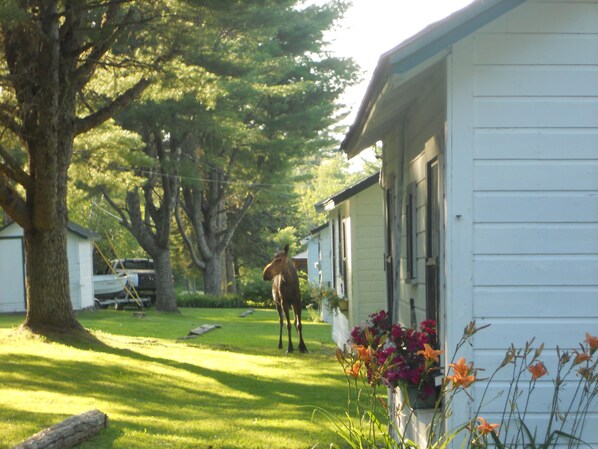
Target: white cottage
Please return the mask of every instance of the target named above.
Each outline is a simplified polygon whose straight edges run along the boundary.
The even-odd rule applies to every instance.
[[[0,313],[26,312],[25,268],[25,258],[23,229],[14,222],[0,229]],[[93,292],[93,266],[92,262],[93,244],[93,239],[97,238],[96,234],[73,223],[68,223],[67,247],[71,299],[74,311],[92,307],[94,303]]]
[[[332,239],[329,222],[310,230],[310,235],[304,240],[307,245],[307,263],[308,281],[310,285],[322,290],[331,289],[333,285],[332,268]],[[326,307],[324,306],[320,312],[320,318],[326,322],[331,323],[333,318]]]
[[[494,367],[512,341],[517,347],[533,337],[546,345],[544,357],[550,373],[555,367],[556,347],[575,348],[586,332],[598,335],[598,2],[594,0],[480,0],[435,24],[382,55],[356,119],[341,147],[351,156],[379,141],[383,143],[382,185],[386,192],[387,236],[392,274],[389,286],[395,320],[407,325],[429,318],[437,319],[443,348],[450,354],[470,320],[492,325],[480,333],[463,354],[478,367]],[[590,447],[598,447],[598,412],[590,409],[583,437]],[[449,427],[471,420],[472,409],[465,397],[455,404]],[[530,405],[534,423],[546,423],[549,405],[537,400]],[[548,380],[536,386],[549,395],[554,387]],[[425,425],[425,414],[419,414],[415,425]],[[474,396],[479,401],[480,389],[474,389]]]
[[[326,223],[317,227],[310,231],[310,235],[307,239],[308,262],[308,279],[309,283],[323,289],[328,288],[332,288],[333,283],[332,270],[332,240],[330,223]]]
[[[322,263],[330,263],[332,270],[332,286],[340,297],[344,298],[349,302],[346,314],[336,313],[333,318],[333,338],[339,347],[343,347],[349,338],[352,327],[367,319],[370,314],[386,307],[387,302],[386,283],[384,268],[384,248],[383,193],[379,185],[379,173],[376,173],[315,205],[316,211],[328,213],[331,244],[330,259]]]

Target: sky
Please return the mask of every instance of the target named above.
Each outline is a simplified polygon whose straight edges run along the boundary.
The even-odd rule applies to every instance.
[[[469,4],[473,0],[353,0],[353,5],[346,14],[344,19],[340,21],[338,29],[327,36],[330,43],[330,49],[339,56],[352,56],[361,67],[364,73],[362,82],[348,90],[342,101],[350,107],[351,113],[345,121],[347,125],[353,122],[379,58],[381,54],[391,49],[430,24],[444,18],[453,12]]]

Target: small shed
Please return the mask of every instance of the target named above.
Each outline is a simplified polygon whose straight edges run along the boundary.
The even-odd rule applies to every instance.
[[[430,318],[437,320],[442,347],[450,355],[470,320],[489,325],[462,354],[480,368],[492,369],[512,342],[519,348],[532,338],[545,343],[545,361],[550,372],[556,366],[557,348],[576,348],[586,332],[598,334],[598,2],[594,0],[479,0],[426,29],[381,56],[356,119],[341,147],[352,157],[378,141],[383,143],[382,182],[390,225],[386,231],[392,274],[389,283],[394,320],[409,325]],[[454,405],[449,428],[470,420],[475,409],[463,395]],[[591,411],[582,437],[589,447],[598,447],[598,413]],[[534,425],[548,422],[549,406],[539,399],[528,404]],[[547,379],[536,386],[550,396],[553,386]],[[500,400],[488,406],[487,413],[499,415]],[[472,389],[473,398],[480,403],[482,384]],[[425,414],[419,414],[414,424],[425,422]]]
[[[360,324],[372,313],[386,306],[387,301],[384,258],[384,247],[383,192],[379,185],[379,174],[378,172],[342,191],[315,204],[316,211],[327,214],[331,239],[331,249],[329,253],[330,261],[324,261],[325,254],[322,255],[323,264],[329,264],[332,269],[332,286],[340,297],[348,301],[347,311],[343,313],[337,312],[333,318],[333,338],[339,347],[343,347],[349,338],[352,327]]]
[[[20,226],[13,222],[0,229],[0,313],[26,312],[25,266],[25,256],[23,230]],[[67,247],[71,298],[74,310],[78,310],[93,307],[93,267],[92,263],[93,241],[98,235],[71,222],[68,224]]]

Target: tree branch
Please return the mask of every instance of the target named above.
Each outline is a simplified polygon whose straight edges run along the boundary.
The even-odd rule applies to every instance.
[[[127,217],[122,210],[112,199],[108,193],[105,188],[101,187],[100,190],[102,194],[108,203],[111,207],[119,216],[121,220],[121,224],[127,229],[131,232],[131,226]]]
[[[21,185],[27,190],[31,188],[31,179],[30,175],[23,170],[19,165],[16,160],[12,157],[4,147],[4,146],[0,144],[0,158],[4,159],[5,163],[0,163],[0,173],[4,174],[9,178],[13,180]]]
[[[206,268],[206,265],[197,255],[193,244],[185,230],[184,227],[181,216],[180,215],[179,202],[177,199],[174,209],[174,213],[176,222],[184,242],[191,256],[193,263],[199,268],[203,270]]]
[[[126,198],[127,208],[131,224],[130,230],[144,249],[150,254],[158,252],[158,250],[155,235],[149,230],[149,226],[144,221],[142,216],[138,191],[135,188],[135,190],[127,192]]]
[[[21,140],[22,134],[22,128],[14,118],[14,111],[7,109],[6,105],[0,105],[0,125],[1,125],[9,130],[14,134]]]
[[[118,23],[116,22],[117,14],[120,8],[119,3],[110,3],[106,11],[100,29],[100,33],[104,38],[98,38],[91,46],[91,50],[87,58],[86,62],[78,67],[75,74],[75,78],[79,91],[87,83],[93,74],[103,56],[108,52],[124,28],[124,24],[128,23],[134,14],[134,10],[130,8],[123,20]],[[79,51],[83,51],[82,47]]]
[[[9,216],[25,230],[30,230],[32,227],[32,217],[30,212],[28,209],[25,201],[19,194],[10,184],[10,179],[0,173],[0,206],[7,212]]]
[[[217,251],[219,254],[224,251],[229,244],[238,226],[242,220],[251,204],[253,200],[253,195],[249,194],[244,201],[243,205],[233,221],[233,223],[228,226],[225,234],[218,246],[218,250]]]
[[[75,136],[90,130],[111,118],[131,103],[151,82],[149,79],[143,78],[131,88],[118,97],[114,99],[111,103],[92,114],[84,118],[78,119],[75,125]]]

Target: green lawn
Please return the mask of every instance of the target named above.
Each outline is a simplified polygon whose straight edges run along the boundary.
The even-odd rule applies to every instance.
[[[97,437],[81,446],[85,448],[295,448],[326,447],[337,438],[326,424],[310,421],[314,406],[320,406],[340,416],[345,411],[346,381],[334,356],[329,324],[304,323],[304,334],[310,354],[295,353],[288,355],[277,349],[278,319],[274,311],[259,310],[245,318],[239,318],[242,309],[183,309],[180,315],[174,316],[149,310],[144,318],[134,318],[132,311],[104,310],[79,314],[80,321],[100,342],[69,344],[50,342],[14,331],[22,321],[22,316],[0,316],[0,448],[9,448],[38,431],[73,415],[96,408],[108,414],[110,425]],[[223,327],[191,340],[176,340],[202,324],[219,324]]]

